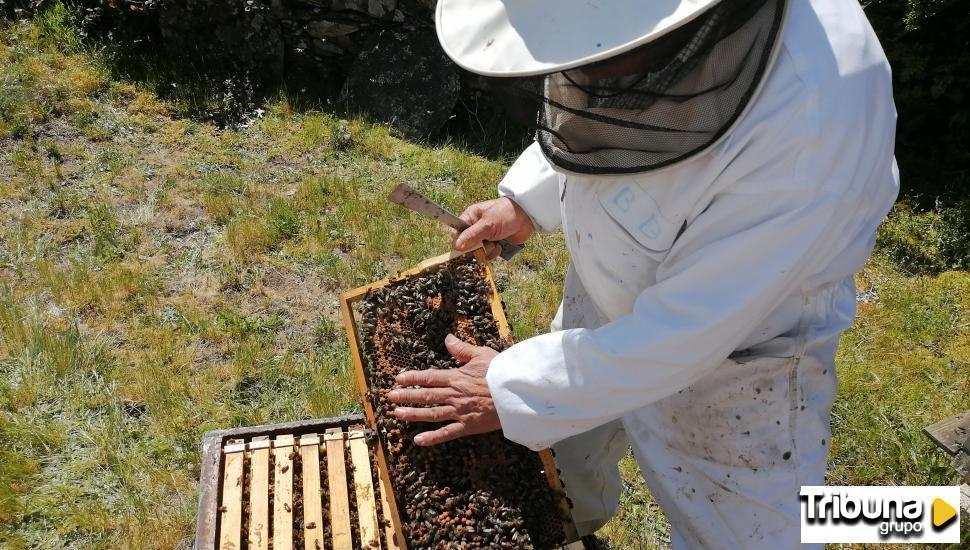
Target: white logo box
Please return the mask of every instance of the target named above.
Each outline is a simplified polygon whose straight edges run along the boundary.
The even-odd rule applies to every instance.
[[[960,490],[958,486],[802,486],[800,494],[801,524],[801,543],[957,543],[960,539]],[[939,515],[946,516],[952,510],[956,515],[938,527],[934,526],[934,502]]]

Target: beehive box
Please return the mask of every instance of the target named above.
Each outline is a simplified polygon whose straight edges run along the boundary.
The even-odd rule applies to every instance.
[[[390,414],[386,394],[393,386],[393,375],[407,369],[459,367],[458,363],[448,355],[442,342],[449,331],[465,341],[501,350],[512,344],[511,334],[483,248],[467,254],[454,253],[427,260],[413,269],[342,294],[342,308],[359,388],[363,399],[367,425],[376,431],[377,463],[394,496],[388,502],[392,518],[400,523],[404,543],[412,548],[559,548],[578,539],[551,451],[536,453],[505,439],[500,432],[467,437],[430,448],[414,446],[413,435],[436,425],[399,422]]]
[[[360,415],[208,432],[204,438],[200,484],[200,501],[195,545],[197,549],[308,550],[368,548],[398,550],[401,537],[374,462],[374,440]]]

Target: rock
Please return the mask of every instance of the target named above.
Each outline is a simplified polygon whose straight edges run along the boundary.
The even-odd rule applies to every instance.
[[[253,0],[168,0],[158,3],[159,29],[167,47],[173,55],[198,61],[217,76],[249,78],[258,85],[269,85],[279,81],[283,73],[283,39],[280,25],[269,6]]]
[[[322,56],[337,56],[342,55],[346,52],[344,49],[324,39],[317,39],[312,42],[312,48],[314,52]]]
[[[359,54],[343,87],[342,95],[352,107],[394,127],[410,138],[424,138],[440,129],[447,121],[457,100],[460,86],[459,69],[443,52],[433,31],[421,28],[410,31],[379,31]]]
[[[335,11],[356,11],[364,13],[368,13],[368,6],[369,0],[333,0],[331,8]]]
[[[309,35],[316,38],[327,38],[339,36],[344,36],[356,32],[360,27],[356,25],[349,24],[324,20],[310,22],[306,27],[306,30]]]
[[[392,14],[395,10],[397,6],[396,0],[368,0],[368,13],[374,17],[381,18],[385,17],[388,14]]]

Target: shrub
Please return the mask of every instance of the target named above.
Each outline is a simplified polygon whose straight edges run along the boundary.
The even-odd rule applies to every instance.
[[[951,206],[938,204],[934,210],[918,211],[907,200],[897,204],[888,218],[880,227],[877,234],[877,250],[890,259],[897,268],[904,272],[912,274],[927,273],[938,273],[951,269],[965,270],[970,269],[970,199],[964,199]]]
[[[871,0],[862,4],[881,41],[894,70],[894,93],[899,117],[896,153],[900,168],[904,194],[924,208],[932,208],[938,200],[945,206],[951,206],[965,199],[970,178],[970,73],[966,70],[970,63],[970,13],[965,2],[958,0]],[[964,224],[964,234],[969,230]]]

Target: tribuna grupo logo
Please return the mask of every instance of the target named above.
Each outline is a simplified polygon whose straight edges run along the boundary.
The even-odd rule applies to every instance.
[[[957,543],[960,536],[959,487],[942,486],[926,487],[901,486],[885,487],[861,486],[803,486],[800,493],[801,517],[801,543]]]

